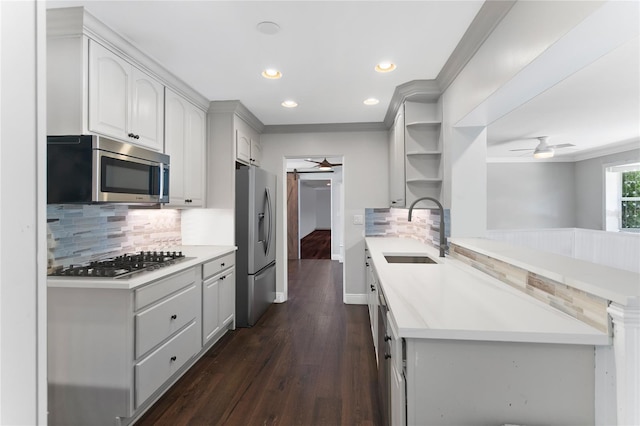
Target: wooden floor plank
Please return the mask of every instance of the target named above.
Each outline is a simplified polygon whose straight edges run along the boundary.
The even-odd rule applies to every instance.
[[[239,329],[228,333],[138,421],[137,425],[381,425],[377,394],[377,373],[366,306],[342,304],[342,266],[338,261],[324,260],[289,260],[289,300],[285,303],[272,305],[254,327]]]

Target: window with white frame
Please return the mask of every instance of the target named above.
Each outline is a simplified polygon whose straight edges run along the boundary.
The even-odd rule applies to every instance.
[[[640,232],[640,163],[628,163],[607,167],[605,170],[605,179],[606,231]]]

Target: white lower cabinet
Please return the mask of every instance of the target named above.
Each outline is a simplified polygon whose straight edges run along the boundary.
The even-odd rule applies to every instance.
[[[216,259],[203,265],[204,277],[202,292],[202,302],[203,312],[202,337],[203,345],[208,345],[217,339],[221,330],[234,326],[235,312],[235,284],[234,255],[229,255]]]
[[[234,266],[235,254],[232,252],[131,290],[126,289],[59,287],[48,285],[48,391],[49,425],[88,424],[108,424],[127,425],[132,423],[182,374],[228,330],[235,326],[235,283]],[[208,275],[203,286],[203,272]]]
[[[178,333],[165,343],[135,365],[135,391],[136,409],[142,404],[187,362],[191,358],[200,350],[200,337],[198,324],[193,320],[186,328]]]

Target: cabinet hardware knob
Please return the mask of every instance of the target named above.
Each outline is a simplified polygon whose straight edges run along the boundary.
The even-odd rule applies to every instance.
[[[136,136],[132,133],[128,133],[128,137],[134,138]]]
[[[384,358],[386,359],[390,359],[391,357],[391,355],[389,354],[385,354]]]
[[[227,276],[224,276],[220,277],[220,280],[224,280],[226,277]]]
[[[135,135],[134,137],[135,139],[139,139],[141,137],[139,135]]]
[[[177,315],[176,314],[172,314],[174,315],[171,315],[171,319],[173,320],[177,319]]]
[[[391,340],[391,337],[387,335],[386,336],[385,334],[384,339],[385,342]]]
[[[176,356],[172,356],[170,359],[171,362],[175,362],[177,359],[177,357]]]

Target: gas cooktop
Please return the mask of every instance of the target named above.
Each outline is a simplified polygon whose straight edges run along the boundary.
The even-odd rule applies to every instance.
[[[187,259],[182,252],[144,251],[136,253],[126,254],[98,261],[92,261],[84,265],[71,265],[67,267],[59,267],[48,275],[52,276],[76,277],[119,278],[128,278],[135,274],[142,272],[155,270]]]

